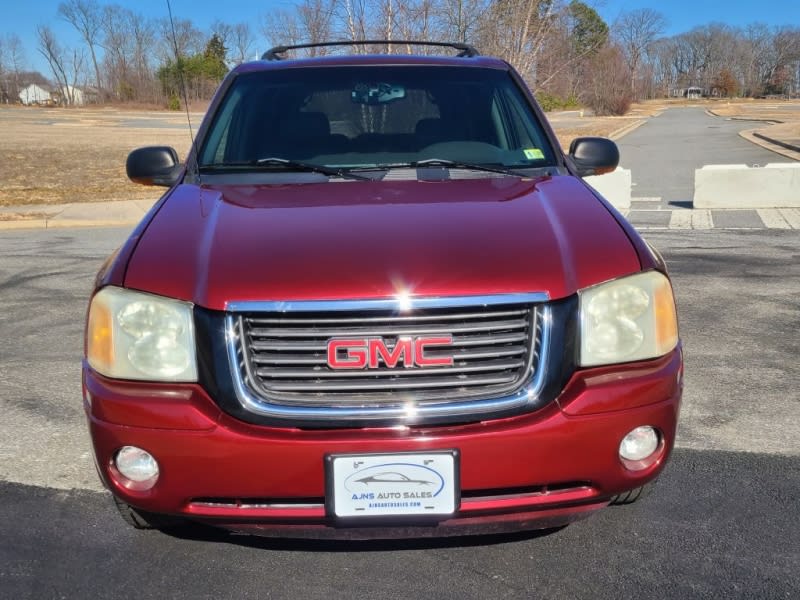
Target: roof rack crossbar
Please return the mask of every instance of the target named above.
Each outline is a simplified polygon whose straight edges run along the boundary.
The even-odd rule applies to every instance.
[[[343,40],[337,41],[276,46],[263,53],[261,60],[280,60],[284,59],[280,55],[285,53],[290,50],[308,48],[327,47],[331,46],[366,45],[415,45],[426,46],[447,47],[459,50],[458,57],[472,57],[479,56],[479,52],[472,46],[464,43],[410,40]]]

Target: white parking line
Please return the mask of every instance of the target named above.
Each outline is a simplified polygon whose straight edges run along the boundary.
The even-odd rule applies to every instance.
[[[796,229],[800,229],[800,209],[796,208],[787,208],[783,209],[778,209],[783,218],[790,224],[792,228]]]
[[[712,229],[713,225],[711,211],[707,209],[697,209],[692,211],[691,221],[693,229]]]
[[[689,210],[672,210],[669,223],[669,229],[692,229],[693,211]]]
[[[758,209],[757,212],[764,224],[767,228],[782,229],[791,229],[791,225],[789,223],[780,213],[778,209]]]

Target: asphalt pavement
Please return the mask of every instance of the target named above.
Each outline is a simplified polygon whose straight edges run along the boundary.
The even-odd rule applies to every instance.
[[[799,543],[795,501],[800,493],[800,466],[797,459],[749,453],[678,450],[649,498],[628,507],[613,507],[555,533],[437,541],[375,542],[297,542],[228,535],[207,529],[177,530],[169,533],[142,532],[124,528],[104,495],[80,490],[65,492],[42,488],[0,483],[0,528],[4,542],[0,546],[0,598],[83,598],[304,599],[356,598],[484,600],[488,599],[751,598],[800,598]]]
[[[702,107],[681,107],[667,110],[617,141],[620,152],[620,165],[631,170],[633,186],[632,193],[634,198],[659,198],[667,205],[690,208],[694,190],[694,170],[709,164],[745,164],[749,166],[762,166],[769,163],[788,162],[786,158],[741,138],[738,132],[754,128],[753,122],[726,119],[710,115]]]
[[[125,238],[128,229],[9,231],[0,233],[0,338],[0,412],[0,598],[173,597],[210,598],[327,598],[338,596],[405,598],[617,598],[635,594],[641,597],[800,598],[800,527],[796,519],[800,489],[800,403],[797,396],[800,311],[800,231],[649,231],[646,238],[663,252],[674,277],[686,356],[685,392],[676,453],[652,495],[634,506],[606,509],[587,520],[545,536],[527,535],[430,542],[358,543],[279,542],[223,534],[199,528],[168,533],[131,531],[119,518],[94,473],[81,405],[79,367],[84,313],[93,275],[104,257]]]

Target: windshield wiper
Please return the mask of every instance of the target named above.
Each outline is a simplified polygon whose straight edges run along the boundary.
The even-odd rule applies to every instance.
[[[229,168],[237,169],[258,168],[279,168],[285,171],[292,171],[313,172],[323,174],[328,176],[354,179],[361,180],[373,180],[370,177],[353,173],[344,168],[327,167],[327,166],[290,160],[276,157],[268,157],[250,161],[216,163],[201,166],[201,170],[213,170]]]
[[[434,168],[441,167],[451,169],[463,169],[503,174],[520,177],[520,174],[508,168],[496,167],[473,163],[437,158],[430,158],[411,162],[383,164],[370,169],[415,168]],[[369,170],[365,168],[360,170]]]

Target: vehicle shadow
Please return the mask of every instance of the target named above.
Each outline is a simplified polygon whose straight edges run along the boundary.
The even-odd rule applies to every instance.
[[[193,523],[162,529],[161,533],[177,539],[186,541],[230,544],[246,548],[281,551],[326,552],[388,552],[400,550],[423,550],[462,547],[474,547],[526,541],[549,536],[565,528],[567,525],[546,529],[518,532],[430,538],[407,538],[364,540],[358,539],[344,539],[338,540],[295,538],[277,538],[233,532],[220,528],[198,523]]]

